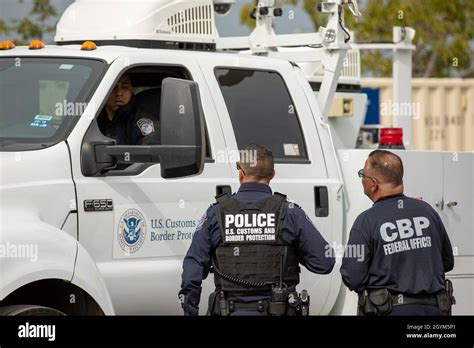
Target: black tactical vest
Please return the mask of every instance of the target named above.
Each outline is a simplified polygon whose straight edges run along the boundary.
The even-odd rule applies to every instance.
[[[280,281],[280,275],[281,269],[283,276],[282,280],[286,285],[299,283],[299,263],[293,247],[284,243],[280,236],[282,223],[286,212],[285,206],[286,196],[276,193],[271,197],[255,202],[248,203],[240,202],[227,196],[217,196],[217,214],[222,242],[216,249],[213,259],[214,273],[214,279],[217,290],[222,290],[228,294],[240,294],[259,293],[270,289]]]

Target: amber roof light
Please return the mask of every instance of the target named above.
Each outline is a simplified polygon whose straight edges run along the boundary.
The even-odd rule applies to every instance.
[[[38,40],[33,40],[29,45],[29,49],[41,49],[45,47],[45,45],[42,41]]]
[[[85,41],[81,46],[81,50],[86,51],[91,51],[97,49],[97,47],[95,43],[91,41]]]
[[[0,50],[8,50],[12,49],[16,47],[14,43],[13,42],[9,40],[6,40],[0,43]]]

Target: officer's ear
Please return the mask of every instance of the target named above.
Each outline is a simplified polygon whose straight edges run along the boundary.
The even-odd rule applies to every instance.
[[[371,180],[372,184],[371,182],[370,189],[372,193],[374,193],[378,191],[379,189],[379,185],[375,180]]]
[[[238,173],[239,173],[238,175],[239,179],[239,183],[242,183],[244,179],[244,175],[242,170],[239,170]]]
[[[276,171],[275,173],[275,169],[273,169],[272,175],[270,179],[271,180],[275,177]]]

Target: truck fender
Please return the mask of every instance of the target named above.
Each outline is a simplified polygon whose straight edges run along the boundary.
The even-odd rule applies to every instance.
[[[13,214],[2,212],[5,217],[0,224],[0,246],[1,250],[0,265],[0,300],[2,300],[17,289],[27,284],[44,279],[57,279],[72,280],[74,266],[77,250],[77,241],[68,234],[53,226],[42,221],[38,217]]]
[[[0,232],[0,302],[17,290],[27,285],[38,281],[50,279],[60,279],[71,282],[89,294],[98,303],[105,315],[114,314],[112,303],[104,282],[96,265],[85,249],[69,234],[41,220],[35,216],[26,216],[13,212],[2,212],[9,218],[1,219]]]
[[[101,308],[105,315],[114,315],[115,313],[109,293],[104,280],[95,262],[83,246],[79,243],[77,243],[78,248],[77,253],[77,257],[72,283],[87,292],[97,303]]]

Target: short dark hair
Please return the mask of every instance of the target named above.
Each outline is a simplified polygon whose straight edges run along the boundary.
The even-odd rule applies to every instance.
[[[274,166],[274,158],[272,153],[269,149],[264,146],[260,144],[250,144],[242,151],[240,151],[240,165],[246,176],[254,178],[258,180],[266,179],[271,180],[273,176]]]
[[[403,162],[399,156],[389,151],[383,150],[373,150],[369,155],[369,167],[379,179],[381,179],[383,183],[391,183],[394,187],[399,186],[403,184],[403,177],[404,173]]]
[[[120,77],[119,79],[123,77],[127,77],[130,81],[131,86],[132,84],[132,80],[131,76],[129,72],[124,72]]]

